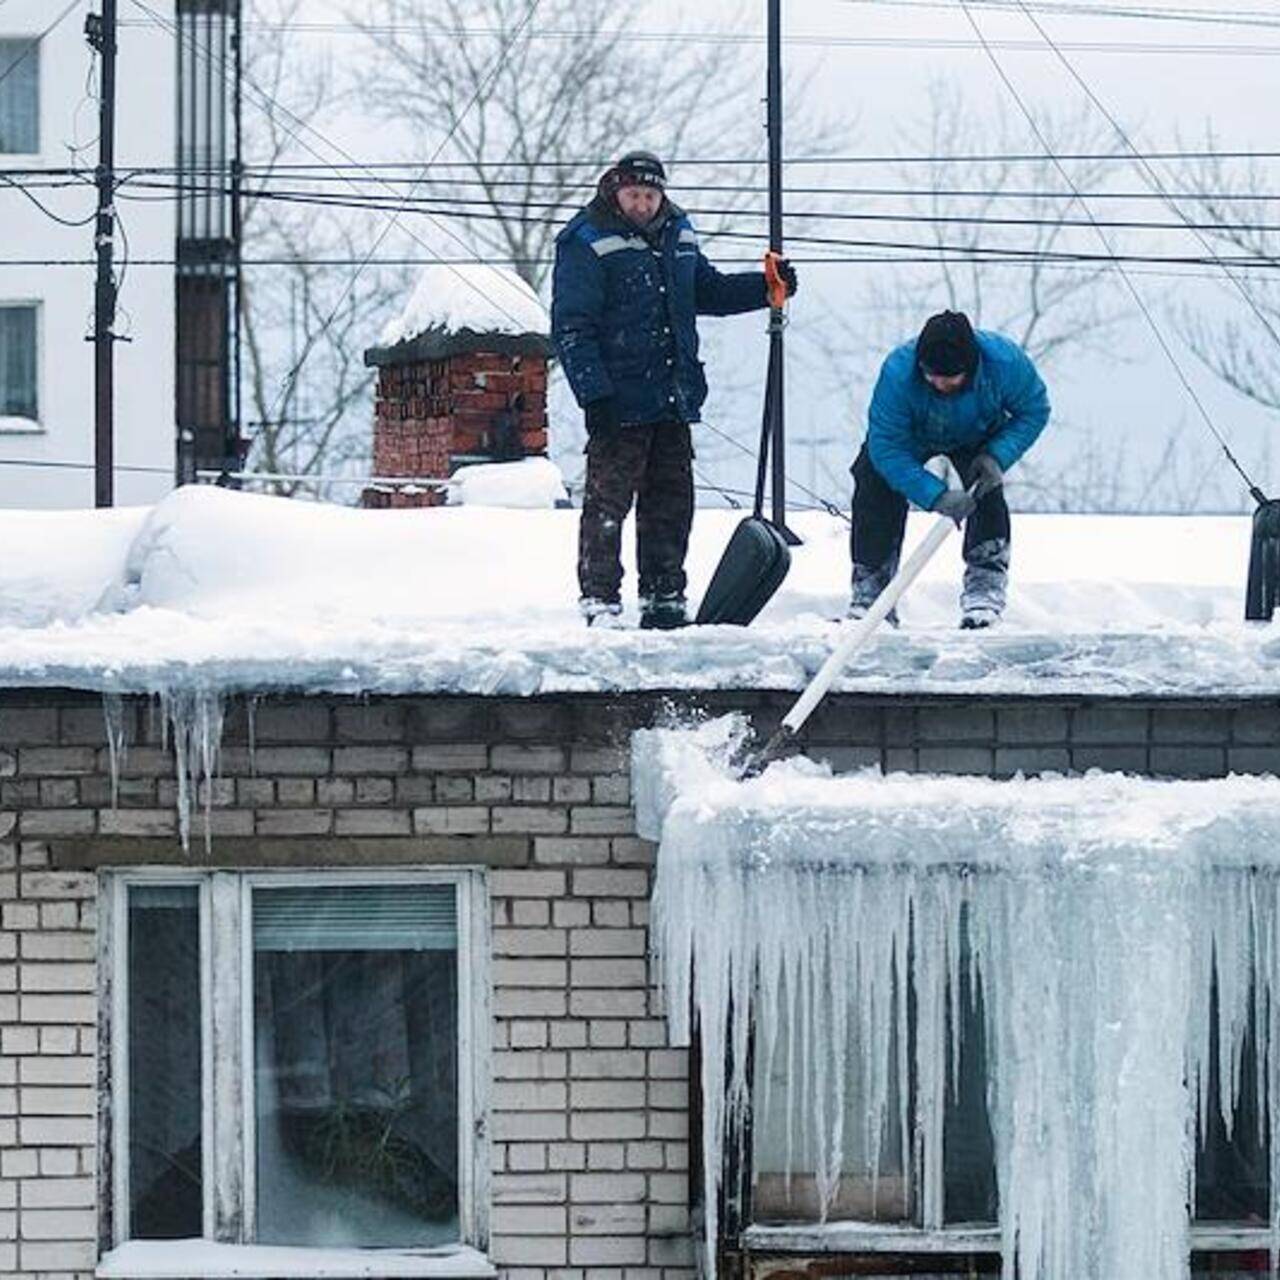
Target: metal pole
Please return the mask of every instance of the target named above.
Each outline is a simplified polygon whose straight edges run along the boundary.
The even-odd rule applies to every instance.
[[[113,506],[114,404],[113,352],[115,337],[112,328],[116,311],[117,291],[113,268],[114,234],[114,146],[117,13],[116,0],[102,0],[102,13],[96,23],[91,15],[87,28],[88,39],[101,55],[100,150],[96,176],[98,201],[95,225],[96,270],[94,336],[95,358],[95,505],[100,508]]]
[[[232,346],[231,357],[233,438],[227,453],[235,457],[238,471],[243,464],[240,449],[242,429],[241,371],[243,269],[242,162],[243,128],[242,115],[243,93],[243,6],[240,0],[234,0],[234,33],[233,153],[231,182],[231,230],[234,278],[234,302],[232,314]]]
[[[782,134],[781,5],[781,0],[768,0],[767,67],[767,116],[770,250],[780,255],[783,250]],[[769,375],[766,393],[766,411],[772,423],[772,521],[792,546],[801,541],[786,525],[785,466],[785,439],[784,314],[780,308],[771,310],[770,325]]]

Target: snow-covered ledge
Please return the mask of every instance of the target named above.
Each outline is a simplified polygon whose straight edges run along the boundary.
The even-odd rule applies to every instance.
[[[104,1255],[95,1271],[100,1280],[222,1280],[230,1277],[278,1280],[352,1280],[356,1278],[413,1277],[449,1280],[488,1280],[498,1275],[495,1267],[482,1253],[465,1246],[418,1250],[384,1249],[326,1249],[284,1246],[255,1246],[218,1243],[200,1239],[128,1242]]]

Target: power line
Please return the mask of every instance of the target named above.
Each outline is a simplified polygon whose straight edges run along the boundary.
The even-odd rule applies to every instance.
[[[529,26],[541,0],[529,0],[526,13],[499,52],[490,70],[477,85],[471,97],[455,116],[449,130],[436,148],[427,166],[436,161],[452,140],[466,117],[499,72],[503,61]],[[320,328],[309,335],[300,356],[283,381],[286,386],[295,378],[316,342],[327,331],[361,275],[392,229],[398,225],[400,215],[398,211],[393,218],[383,227],[370,250],[365,262],[355,272]],[[499,301],[485,295],[487,300],[515,323],[520,323]],[[466,280],[454,267],[453,273]],[[276,404],[267,416],[273,416]],[[410,188],[410,196],[416,188]]]
[[[1050,3],[1043,0],[1033,0],[1031,8],[1047,15],[1067,17],[1100,18],[1270,28],[1280,25],[1280,19],[1272,10],[1197,6],[1170,6],[1154,4],[1141,4],[1096,6],[1071,0]],[[937,9],[954,8],[953,0],[841,0],[847,4],[862,4],[880,8],[900,8]],[[973,8],[997,11],[1018,11],[1017,0],[971,0]]]
[[[784,159],[784,167],[867,165],[883,167],[912,164],[944,164],[1027,163],[1044,166],[1048,158],[1042,153],[1009,152],[910,153],[882,153],[791,156]],[[268,165],[246,164],[246,173],[290,173],[307,170],[338,174],[351,169],[371,174],[400,170],[422,171],[424,162],[357,160],[274,100],[256,85],[252,85],[263,102],[276,107],[345,157],[345,164],[318,155],[315,162],[279,162]],[[580,169],[596,174],[616,162],[616,156],[527,160],[479,156],[472,160],[434,160],[429,169],[473,171],[478,163],[495,170],[509,171]],[[1162,149],[1141,153],[1150,160],[1232,160],[1251,161],[1280,159],[1280,150],[1200,148],[1196,149]],[[757,156],[685,156],[677,154],[664,159],[668,167],[705,168],[761,167],[763,160]],[[1112,151],[1100,152],[1063,152],[1055,157],[1060,162],[1097,162],[1128,163],[1132,157]],[[171,174],[179,172],[177,166],[131,166],[129,171],[141,174]],[[215,166],[187,166],[181,172],[219,174],[223,171]],[[78,174],[86,170],[41,168],[15,172]],[[132,1],[148,12],[141,0]],[[157,16],[155,21],[163,25],[165,21]]]
[[[1077,3],[1033,3],[1029,8],[1048,15],[1075,17],[1103,18],[1269,28],[1280,27],[1280,18],[1268,11],[1256,9],[1190,8],[1155,5],[1110,5],[1100,7]],[[905,8],[938,10],[954,8],[953,0],[841,0],[841,2],[883,8]],[[1007,12],[1020,10],[1016,0],[970,0],[973,8]]]
[[[332,22],[304,21],[284,23],[245,23],[246,29],[278,34],[334,36],[368,40],[409,36],[456,40],[502,39],[503,29],[490,26],[466,26],[386,24],[356,25]],[[529,37],[540,42],[569,43],[605,39],[611,44],[762,45],[766,38],[763,32],[704,29],[682,30],[605,30],[563,27],[539,29]],[[967,39],[917,35],[845,36],[828,33],[790,33],[781,40],[788,47],[849,48],[884,47],[915,48],[980,48],[979,42]],[[1280,29],[1280,20],[1174,11],[1155,12],[1135,10],[1113,13],[1094,10],[1092,15],[1169,21],[1178,19],[1189,23],[1258,30]],[[1275,50],[1275,46],[1180,44],[1145,41],[1074,41],[1069,47],[1095,51],[1193,53],[1205,51],[1235,53],[1264,49]],[[1007,50],[1039,50],[1034,42],[1009,39],[991,40],[992,47]],[[1046,11],[1084,17],[1088,10],[1053,7]],[[137,21],[121,25],[143,25]]]
[[[1237,459],[1214,423],[1142,295],[1116,255],[1104,229],[1096,227],[1097,235],[1156,339],[1158,344],[1206,426],[1219,444],[1228,460],[1244,481],[1247,487],[1260,503],[1266,501]],[[1052,147],[1029,108],[992,49],[985,49],[994,69],[1026,119],[1033,133],[1066,182],[1071,186],[1083,210],[1092,218],[1092,210],[1073,182],[1067,169],[1058,163]],[[970,0],[958,0],[978,39],[985,41],[984,33],[969,7]]]
[[[574,206],[568,201],[537,201],[488,199],[479,197],[386,195],[368,194],[357,200],[326,192],[245,189],[245,194],[256,199],[330,207],[382,211],[419,212],[445,216],[484,218],[535,225],[541,223],[559,224],[569,219],[548,218],[519,211],[528,210],[564,210]],[[1064,216],[1020,217],[993,215],[938,214],[799,209],[789,205],[787,217],[808,220],[917,224],[937,226],[959,225],[1022,228],[1086,228],[1098,226],[1118,230],[1175,230],[1280,233],[1280,223],[1194,223],[1186,219],[1176,222],[1129,219],[1101,220],[1075,219]],[[170,196],[138,197],[122,192],[121,199],[163,201],[187,191],[225,194],[229,188],[137,182],[131,186],[174,193]],[[768,218],[768,210],[748,208],[712,208],[689,205],[685,212],[701,217]],[[1074,202],[1074,197],[1064,193],[1052,198]],[[717,230],[706,235],[726,234]],[[1205,252],[1213,252],[1206,241]]]
[[[1025,0],[1018,0],[1025,15],[1097,110],[1101,112],[1129,152],[1136,157],[1139,168],[1155,192],[1164,197],[1168,206],[1180,219],[1184,227],[1193,234],[1204,249],[1221,263],[1216,248],[1203,232],[1211,229],[1223,234],[1234,231],[1266,232],[1277,229],[1267,225],[1239,226],[1224,223],[1209,226],[1194,223],[1167,191],[1161,179],[1150,163],[1141,158],[1138,149],[1115,115],[1109,110],[1026,5]],[[1275,343],[1280,347],[1280,336],[1266,314],[1241,280],[1222,262],[1224,273]]]
[[[265,111],[278,110],[296,127],[290,137],[314,156],[322,164],[337,171],[337,167],[331,163],[312,146],[300,137],[301,131],[306,130],[346,160],[349,164],[359,167],[359,163],[347,152],[329,139],[311,124],[301,119],[259,87],[249,76],[243,75],[242,82],[258,95],[260,107]],[[141,0],[133,0],[134,5],[148,15],[152,21],[166,30],[177,39],[181,39],[176,25],[169,23]],[[489,296],[475,280],[468,276],[460,276],[461,281],[468,287],[483,297],[491,305],[501,311],[505,311],[501,304]],[[405,228],[410,237],[428,253],[435,253],[411,228]],[[193,39],[191,43],[191,50],[195,56],[204,58],[215,66],[207,52],[201,49]],[[463,240],[443,224],[435,222],[438,227],[457,243],[468,249]],[[296,367],[282,385],[277,401],[287,392],[290,380],[297,372]],[[345,292],[349,293],[355,282],[354,277]],[[224,66],[220,72],[226,79],[227,71]],[[495,62],[495,72],[501,63],[500,59]],[[539,0],[533,0],[535,8]],[[461,123],[460,117],[454,127]],[[332,315],[327,323],[332,323]]]

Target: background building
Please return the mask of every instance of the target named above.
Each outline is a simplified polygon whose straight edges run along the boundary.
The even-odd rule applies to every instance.
[[[122,14],[118,35],[116,122],[118,188],[116,258],[120,297],[116,324],[115,495],[117,505],[153,502],[174,486],[179,429],[190,431],[184,466],[222,466],[232,416],[231,369],[233,220],[222,174],[226,168],[235,83],[226,9],[221,0],[164,0]],[[94,404],[92,329],[94,170],[98,157],[98,58],[85,40],[83,3],[60,9],[38,0],[13,0],[0,11],[0,172],[0,215],[7,232],[5,262],[0,268],[0,507],[76,507],[92,505]]]

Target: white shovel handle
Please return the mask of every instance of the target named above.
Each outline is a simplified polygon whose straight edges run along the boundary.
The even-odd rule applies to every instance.
[[[878,627],[957,525],[950,517],[939,516],[933,527],[870,607],[866,615],[848,627],[847,633],[782,721],[782,728],[792,735],[798,732],[848,662],[869,640]]]

